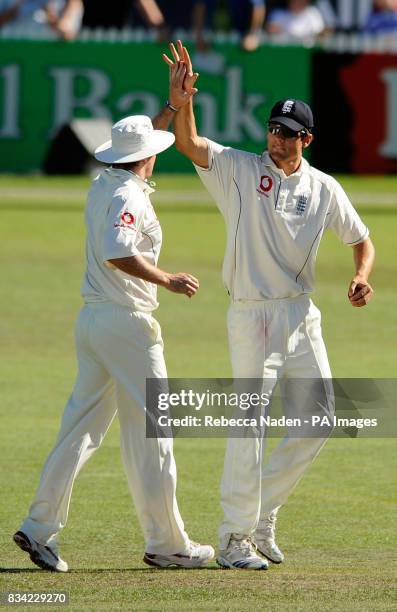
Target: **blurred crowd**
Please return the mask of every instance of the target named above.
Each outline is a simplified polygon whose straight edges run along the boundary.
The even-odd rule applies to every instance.
[[[0,0],[0,27],[8,26],[24,27],[37,35],[49,33],[66,40],[74,40],[82,28],[97,29],[109,29],[142,28],[155,33],[156,38],[161,41],[169,40],[182,30],[190,32],[199,52],[205,53],[209,49],[212,32],[217,31],[233,31],[238,33],[241,46],[247,51],[255,50],[266,34],[276,39],[310,43],[333,32],[359,32],[375,34],[397,35],[397,0],[175,0],[171,2],[164,0],[112,0],[111,4],[94,0]]]

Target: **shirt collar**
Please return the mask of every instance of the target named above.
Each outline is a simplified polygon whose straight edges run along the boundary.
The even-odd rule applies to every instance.
[[[266,149],[262,154],[261,158],[261,162],[266,166],[270,168],[277,174],[281,176],[289,178],[282,169],[278,168],[274,161],[272,159],[268,151]],[[301,164],[298,169],[294,173],[288,176],[300,176],[304,173],[308,172],[310,166],[306,159],[302,158]]]
[[[126,170],[124,169],[110,167],[105,171],[114,176],[119,176],[124,178],[128,180],[131,180],[137,184],[147,196],[155,192],[155,190],[148,181],[143,179],[136,174],[132,171]]]

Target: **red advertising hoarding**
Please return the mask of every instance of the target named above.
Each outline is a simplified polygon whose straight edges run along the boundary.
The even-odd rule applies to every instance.
[[[397,55],[362,55],[357,57],[356,61],[341,69],[340,78],[353,111],[354,121],[352,127],[352,136],[353,154],[351,162],[351,171],[359,173],[389,173],[397,171]]]
[[[397,55],[389,54],[347,54],[315,52],[313,56],[312,85],[312,97],[316,124],[315,141],[313,145],[313,164],[325,171],[381,174],[397,172]]]

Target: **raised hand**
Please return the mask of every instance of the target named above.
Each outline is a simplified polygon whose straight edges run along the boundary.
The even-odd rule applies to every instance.
[[[179,39],[177,42],[177,49],[172,42],[169,46],[174,62],[164,53],[163,58],[170,69],[170,86],[169,101],[172,106],[179,108],[187,103],[198,90],[194,86],[198,77],[198,73],[193,73],[191,60],[188,52]]]

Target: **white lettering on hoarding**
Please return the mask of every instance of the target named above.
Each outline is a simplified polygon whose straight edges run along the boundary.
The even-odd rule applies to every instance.
[[[219,140],[221,136],[217,129],[217,102],[216,97],[208,93],[199,92],[194,100],[195,106],[200,109],[200,132],[202,135],[214,140]]]
[[[69,122],[73,116],[76,108],[83,108],[87,109],[92,117],[112,119],[110,111],[103,102],[110,90],[111,83],[109,77],[101,70],[86,68],[52,68],[49,74],[53,77],[55,86],[54,105],[54,118],[52,127],[52,131],[61,125]],[[87,80],[90,86],[89,93],[84,96],[76,97],[74,92],[75,82],[78,77],[82,77]]]
[[[265,133],[264,127],[256,118],[254,114],[255,109],[261,104],[265,102],[266,98],[263,94],[254,93],[243,96],[242,68],[238,67],[230,67],[226,73],[227,82],[226,99],[226,128],[222,136],[224,140],[232,142],[238,142],[244,139],[243,129],[253,141],[263,141]]]
[[[212,139],[237,143],[242,141],[247,137],[255,141],[264,142],[264,127],[255,116],[255,109],[267,100],[265,95],[256,93],[244,94],[242,75],[242,67],[231,67],[226,72],[225,105],[226,109],[225,116],[225,128],[223,132],[219,127],[220,122],[219,111],[219,104],[215,96],[209,93],[199,93],[195,99],[195,105],[200,107],[200,133]]]
[[[245,136],[257,141],[264,141],[264,128],[256,118],[254,113],[258,106],[266,100],[265,96],[257,93],[244,95],[242,77],[242,67],[230,67],[226,73],[226,107],[225,128],[222,132],[218,127],[220,122],[218,101],[214,95],[206,92],[198,94],[196,101],[197,106],[201,107],[200,132],[212,139],[221,139],[231,142],[241,142]],[[93,117],[102,117],[111,118],[110,113],[102,101],[110,90],[110,81],[106,74],[101,71],[92,69],[53,68],[50,72],[55,81],[54,118],[52,129],[69,122],[73,118],[75,108],[87,108]],[[160,100],[158,96],[145,90],[125,93],[117,102],[116,108],[123,112],[130,112],[134,104],[139,102],[143,108],[139,112],[152,117],[156,115],[160,107]],[[82,76],[89,81],[91,88],[89,93],[84,97],[76,97],[74,93],[75,79]]]
[[[140,102],[142,107],[139,111],[139,114],[141,114],[153,117],[157,115],[160,109],[160,105],[158,97],[152,93],[141,91],[125,93],[117,102],[117,109],[125,113],[132,114],[131,109],[136,102]],[[138,114],[135,110],[133,114]]]
[[[21,135],[21,131],[18,125],[19,104],[20,94],[20,67],[15,64],[10,64],[12,65],[4,66],[0,71],[0,75],[3,79],[4,83],[3,90],[3,112],[2,123],[0,126],[0,138],[19,138]]]
[[[381,146],[379,150],[380,154],[387,158],[397,158],[397,69],[393,68],[389,68],[381,72],[381,77],[386,87],[386,120],[387,140]]]
[[[200,92],[195,99],[195,103],[199,110],[201,134],[213,139],[233,143],[238,143],[248,139],[258,142],[264,142],[264,127],[255,115],[256,109],[266,101],[266,96],[259,93],[245,93],[243,83],[243,68],[236,66],[227,68],[225,76],[225,106],[224,125],[222,121],[220,103],[216,95],[208,92]],[[51,123],[50,134],[59,127],[70,122],[76,115],[76,109],[85,109],[91,117],[112,119],[112,114],[108,106],[108,97],[111,91],[111,79],[103,70],[81,67],[64,67],[54,66],[48,69],[54,85],[53,104],[53,117]],[[4,81],[3,106],[3,115],[0,127],[0,137],[18,138],[22,136],[18,123],[20,95],[20,69],[18,65],[10,65],[2,68],[0,74]],[[162,103],[160,96],[149,91],[127,91],[115,102],[115,110],[126,114],[141,113],[153,117],[158,113]],[[79,79],[83,79],[86,93],[79,96],[76,92],[76,85]]]

